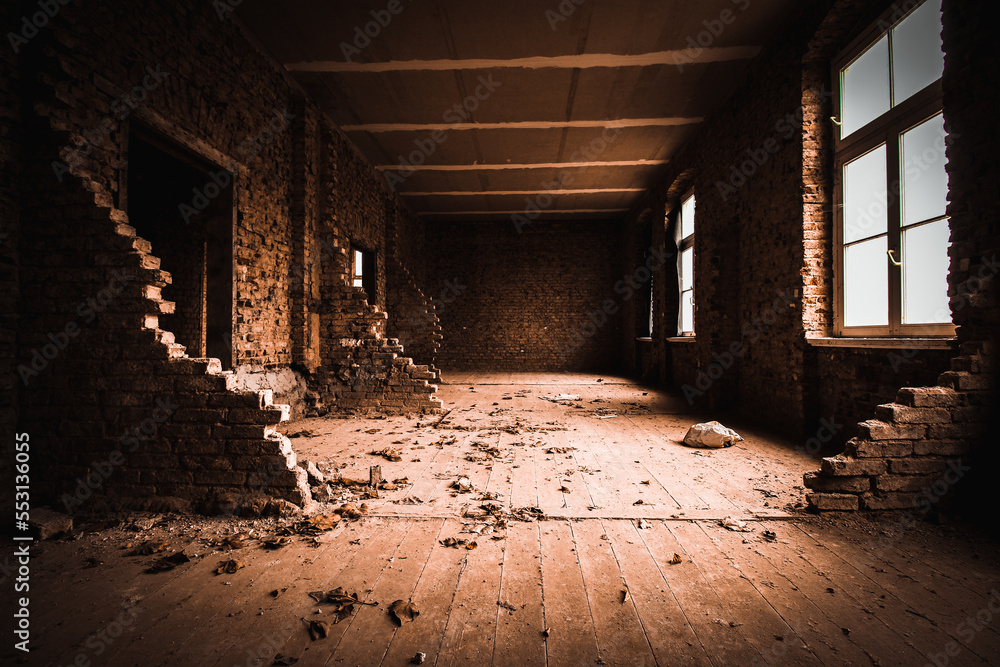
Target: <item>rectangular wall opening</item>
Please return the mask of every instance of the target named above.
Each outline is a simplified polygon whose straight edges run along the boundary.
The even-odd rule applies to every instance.
[[[173,333],[177,343],[186,346],[189,357],[219,357],[224,369],[231,369],[234,361],[232,341],[234,304],[233,251],[234,195],[232,174],[145,128],[133,127],[129,133],[127,182],[125,208],[138,235],[152,243],[152,253],[161,259],[161,268],[171,274],[173,282],[162,290],[163,299],[176,303],[175,313],[160,316],[160,327]]]

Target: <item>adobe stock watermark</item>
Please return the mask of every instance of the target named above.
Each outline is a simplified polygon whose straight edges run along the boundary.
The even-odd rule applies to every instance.
[[[902,535],[933,510],[936,505],[971,471],[972,467],[964,464],[961,458],[948,461],[946,471],[933,482],[911,497],[911,503],[915,511],[904,511],[892,525],[882,530],[877,540],[872,541],[868,550],[868,563],[873,559],[880,559],[882,554],[896,543]]]
[[[37,5],[39,11],[22,17],[19,32],[8,32],[7,37],[12,49],[15,54],[19,53],[21,48],[29,43],[31,39],[38,35],[40,30],[45,28],[51,20],[55,18],[63,6],[67,5],[72,0],[38,0]]]
[[[925,663],[924,667],[947,667],[951,663],[951,659],[959,656],[964,648],[973,643],[977,636],[991,624],[996,616],[1000,614],[1000,591],[993,587],[986,606],[982,608],[973,616],[969,616],[956,626],[952,636],[957,636],[958,640],[951,640],[944,645],[940,653],[933,653],[928,656],[929,662]]]
[[[571,185],[575,178],[569,170],[563,169],[556,180],[542,182],[541,187],[547,192],[541,192],[532,197],[525,198],[525,207],[523,212],[511,214],[510,218],[518,233],[522,233],[524,228],[536,220],[542,212],[552,206],[554,200],[550,192],[559,190]],[[612,145],[620,136],[623,131],[621,128],[611,128],[607,127],[602,130],[601,135],[584,144],[580,145],[569,157],[569,162],[594,161]]]
[[[736,10],[728,8],[722,10],[716,18],[702,21],[702,25],[706,28],[695,36],[689,36],[687,40],[687,48],[674,58],[674,63],[680,72],[684,71],[684,66],[695,62],[703,54],[706,49],[711,48],[726,30],[728,26],[736,22],[739,15],[747,10],[751,4],[751,0],[731,0],[732,4],[736,6]]]
[[[788,145],[801,129],[804,116],[804,110],[801,105],[794,111],[786,114],[774,123],[773,133],[756,148],[749,148],[744,151],[746,159],[730,166],[728,177],[725,181],[717,180],[715,186],[723,201],[727,201],[729,197],[745,186],[751,177],[757,173],[770,159]],[[812,91],[824,100],[832,98],[834,93],[824,86]]]
[[[845,426],[836,422],[832,416],[829,419],[824,417],[820,419],[820,426],[813,437],[798,445],[795,449],[796,452],[815,456],[822,450],[825,445],[831,442],[834,438]]]
[[[346,62],[352,62],[353,57],[360,54],[366,48],[387,28],[394,18],[403,12],[405,7],[400,0],[389,0],[384,9],[372,10],[368,13],[374,18],[362,26],[358,25],[354,27],[352,43],[342,41],[339,45]]]
[[[437,315],[454,302],[469,288],[459,282],[455,277],[454,279],[445,281],[437,296],[428,299],[428,309],[417,312],[412,312],[406,320],[409,327],[400,338],[400,343],[405,347],[427,331],[438,320]]]
[[[694,405],[696,399],[702,396],[755,344],[762,338],[777,321],[780,313],[794,306],[796,302],[794,290],[781,290],[771,304],[760,316],[755,316],[748,321],[744,322],[741,328],[741,340],[732,341],[722,353],[714,352],[707,372],[698,367],[694,386],[688,384],[682,385],[682,392],[690,405]]]
[[[46,334],[50,342],[43,345],[41,349],[33,348],[29,364],[18,364],[17,371],[23,384],[27,386],[32,378],[39,376],[70,344],[82,331],[80,320],[85,324],[91,324],[125,288],[128,283],[136,279],[133,275],[115,270],[107,286],[78,304],[76,312],[78,318],[68,320],[62,329]]]
[[[586,341],[596,335],[620,309],[619,301],[624,302],[631,300],[637,290],[650,280],[653,274],[661,269],[674,254],[664,248],[651,248],[647,250],[645,262],[616,282],[613,288],[615,293],[619,295],[620,299],[605,299],[599,308],[588,313],[585,320],[582,324],[571,329],[568,339],[565,343],[560,344],[558,352],[560,361],[564,363],[569,355],[584,345]]]
[[[991,284],[995,276],[1000,270],[1000,265],[995,254],[988,258],[985,255],[981,257],[978,271],[954,288],[949,298],[949,307],[947,311],[942,309],[935,314],[936,320],[940,322],[951,321],[956,313],[964,309],[971,301],[973,297],[979,294]],[[894,372],[898,372],[905,365],[913,362],[915,358],[923,348],[905,348],[888,352],[886,358]]]
[[[433,155],[439,146],[448,139],[447,130],[436,129],[427,137],[414,140],[414,149],[405,157],[401,154],[397,156],[398,164],[390,169],[385,170],[384,177],[391,190],[395,192],[397,185],[402,183]],[[486,77],[480,75],[477,79],[479,85],[474,89],[473,93],[446,110],[442,116],[444,122],[453,125],[465,122],[503,83],[494,80],[492,73]]]
[[[72,167],[77,167],[92,153],[95,147],[103,144],[106,136],[111,134],[121,122],[125,120],[148,96],[151,91],[157,88],[170,73],[162,71],[158,64],[154,67],[145,66],[145,75],[140,82],[110,104],[110,115],[103,117],[97,126],[83,131],[80,141],[76,142],[76,146],[69,151],[63,160],[56,160],[51,163],[51,167],[57,179],[61,183],[65,175],[70,173]]]
[[[573,15],[578,7],[584,4],[588,0],[562,0],[555,9],[548,9],[544,12],[544,16],[548,22],[552,31],[556,31],[560,23],[565,22]]]
[[[175,411],[180,407],[172,396],[158,398],[151,414],[138,425],[128,428],[119,438],[119,448],[111,451],[105,459],[91,463],[91,467],[83,478],[76,478],[77,483],[73,494],[65,493],[60,498],[67,514],[72,515],[76,509],[98,491],[120,466],[126,463],[123,448],[132,453],[139,449],[140,445],[154,438],[158,432],[159,426],[166,422]]]

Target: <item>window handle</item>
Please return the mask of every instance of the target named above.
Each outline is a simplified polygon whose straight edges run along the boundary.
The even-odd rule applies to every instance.
[[[896,266],[902,266],[901,262],[896,260],[893,254],[894,250],[892,249],[887,250],[887,254],[891,263]]]

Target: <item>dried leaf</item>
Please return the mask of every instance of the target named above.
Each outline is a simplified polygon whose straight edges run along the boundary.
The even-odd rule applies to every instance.
[[[151,555],[165,551],[170,547],[170,543],[163,541],[146,541],[145,543],[128,554],[129,556],[144,555]]]
[[[623,604],[631,599],[630,592],[626,589],[620,591],[620,603]]]
[[[222,574],[233,574],[245,566],[243,562],[236,560],[227,560],[220,563],[215,571],[217,575]]]
[[[308,629],[310,637],[313,641],[326,638],[328,636],[330,627],[325,621],[313,620],[308,621]]]
[[[390,605],[389,610],[390,617],[394,619],[396,623],[400,626],[405,622],[412,622],[419,613],[412,603],[404,600],[396,600]]]
[[[291,540],[287,537],[276,537],[264,541],[264,547],[271,550],[282,548],[291,544]]]
[[[675,553],[674,554],[672,558],[669,562],[672,565],[674,565],[682,563],[682,558],[679,554]]]
[[[177,552],[156,561],[145,571],[148,573],[157,573],[174,569],[178,565],[189,562],[190,558],[182,552]]]
[[[650,485],[652,481],[648,480],[643,480],[645,481],[641,481],[640,484],[646,485]]]
[[[338,524],[341,518],[338,514],[321,514],[309,518],[307,521],[318,529],[326,531],[331,530]]]
[[[398,450],[393,448],[386,448],[382,450],[369,452],[371,455],[380,456],[391,462],[398,462],[402,460],[402,458]]]

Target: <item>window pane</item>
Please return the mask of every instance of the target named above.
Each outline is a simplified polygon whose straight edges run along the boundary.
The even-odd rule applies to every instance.
[[[947,323],[951,321],[947,280],[949,268],[948,246],[949,242],[949,223],[945,219],[903,231],[903,322],[908,324]]]
[[[361,278],[354,278],[353,282],[353,286],[356,287],[363,287],[363,282]]]
[[[681,293],[681,329],[682,333],[690,333],[694,331],[694,318],[693,291],[685,291]]]
[[[362,252],[355,250],[354,253],[354,276],[362,276],[363,267],[363,263]]]
[[[887,240],[884,236],[851,246],[845,249],[844,267],[844,313],[846,326],[883,326],[888,324],[888,283],[887,260]]]
[[[947,206],[948,184],[945,132],[943,115],[939,115],[902,134],[903,186],[903,225],[906,226],[945,215]]]
[[[894,105],[899,104],[943,76],[944,62],[941,35],[942,28],[941,13],[941,0],[928,0],[893,29],[892,40],[893,63]]]
[[[693,195],[682,203],[681,212],[681,240],[694,233],[695,207],[695,198]]]
[[[865,238],[885,233],[887,224],[886,148],[884,144],[873,151],[848,163],[844,167],[844,242],[848,243]]]
[[[842,72],[842,102],[841,106],[842,138],[847,136],[889,110],[890,106],[888,34],[871,47]]]
[[[694,252],[693,248],[689,248],[681,252],[680,258],[681,268],[680,274],[681,276],[681,290],[693,289],[693,258]]]

